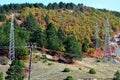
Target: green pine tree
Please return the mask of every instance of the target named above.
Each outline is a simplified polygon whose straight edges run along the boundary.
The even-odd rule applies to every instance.
[[[65,32],[61,29],[63,28],[59,28],[58,31],[58,37],[63,44],[66,40],[66,37],[67,39]]]
[[[117,71],[114,75],[114,76],[113,80],[120,80],[120,71]]]
[[[29,41],[29,35],[30,33],[23,28],[18,27],[20,26],[15,25],[15,37],[14,35],[15,39],[15,46],[20,48],[16,48],[15,50],[16,54],[15,52],[16,56],[17,59],[19,57],[20,60],[21,55],[23,60],[25,58],[28,57],[28,52],[27,47],[23,47],[23,46],[27,46],[27,42]],[[0,46],[9,46],[9,41],[10,37],[9,33],[10,35],[10,23],[7,23],[3,25],[0,27],[0,35],[1,33],[0,38],[0,44],[1,42]],[[6,49],[1,49],[1,53],[5,53],[3,51]],[[3,55],[5,54],[0,54]]]
[[[61,51],[65,51],[65,47],[64,44],[67,38],[64,31],[63,32],[62,28],[59,28],[58,31],[59,44],[59,50]]]
[[[22,26],[23,26],[28,30],[32,32],[36,30],[39,26],[38,22],[35,17],[31,12],[26,19]]]
[[[47,40],[47,45],[49,49],[55,50],[59,50],[59,43],[57,33],[55,27],[51,22],[47,27],[46,32],[46,34],[47,38],[46,36]]]
[[[3,80],[3,72],[0,71],[0,80]]]
[[[50,18],[48,14],[45,16],[46,25],[47,24],[48,25],[49,24],[49,20]]]
[[[7,80],[24,80],[25,76],[24,77],[23,71],[25,67],[25,63],[23,61],[19,60],[14,60],[10,66],[10,67],[6,73],[7,73],[7,76],[4,78]]]
[[[85,39],[84,42],[82,45],[82,51],[84,52],[88,52],[89,46],[88,47],[88,43]]]
[[[46,35],[44,31],[43,32],[41,28],[36,30],[35,30],[31,36],[31,40],[32,42],[36,42],[38,46],[43,47],[45,47],[47,42],[46,39]]]
[[[2,14],[0,16],[0,21],[6,21],[6,16]]]
[[[66,48],[65,46],[67,54],[67,56],[71,59],[73,59],[77,60],[78,58],[78,60],[82,59],[82,53],[81,48],[79,43],[74,36],[68,36],[66,43]]]

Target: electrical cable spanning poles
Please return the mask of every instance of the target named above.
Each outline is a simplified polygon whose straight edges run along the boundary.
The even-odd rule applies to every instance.
[[[110,32],[109,25],[110,27],[109,22],[107,17],[107,21],[105,27],[106,25],[105,35],[104,48],[104,58],[106,58],[111,57],[111,53],[110,42]]]
[[[10,32],[10,36],[9,49],[9,58],[11,61],[15,60],[15,46],[14,33],[14,14],[12,14],[11,19],[11,25]]]

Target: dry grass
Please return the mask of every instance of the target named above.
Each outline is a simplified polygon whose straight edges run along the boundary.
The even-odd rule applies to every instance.
[[[49,65],[47,64],[51,61],[49,61],[46,63],[42,63],[42,61],[38,61],[37,63],[33,63],[32,66],[31,80],[63,80],[68,76],[72,76],[76,79],[74,80],[78,80],[82,78],[102,78],[104,79],[109,78],[113,78],[114,73],[118,70],[120,70],[120,64],[110,63],[109,62],[107,63],[99,62],[99,63],[94,60],[96,59],[90,58],[84,58],[83,61],[77,61],[77,66],[76,64],[74,65],[65,64],[61,63],[54,62],[54,64],[53,65]],[[96,71],[98,73],[93,75],[88,73],[88,72],[90,68],[94,68]],[[66,73],[65,72],[61,72],[67,67],[71,69],[71,71]],[[78,69],[81,68],[81,70]],[[27,80],[26,78],[25,80]]]
[[[31,80],[63,80],[68,76],[72,76],[76,79],[74,80],[80,80],[82,78],[102,78],[104,79],[109,78],[113,78],[114,73],[118,70],[120,70],[120,64],[113,63],[107,62],[109,63],[98,62],[100,63],[96,62],[96,59],[90,58],[85,58],[81,61],[78,61],[74,64],[73,65],[60,63],[56,62],[53,62],[49,61],[45,63],[42,63],[42,61],[38,61],[37,63],[32,63],[31,78]],[[5,73],[9,67],[9,65],[0,65],[0,71],[3,71],[5,75],[6,75]],[[98,73],[93,75],[88,73],[90,69],[90,68],[94,68],[96,71]],[[67,67],[68,69],[69,67],[71,71],[69,72],[61,72]],[[48,65],[48,63],[53,63],[52,65]],[[25,80],[29,80],[27,78],[27,76]],[[79,69],[80,67],[81,69],[81,70]]]
[[[4,78],[5,78],[6,74],[7,69],[8,71],[9,65],[0,65],[0,71],[3,72]],[[4,80],[5,80],[5,79],[4,79]]]

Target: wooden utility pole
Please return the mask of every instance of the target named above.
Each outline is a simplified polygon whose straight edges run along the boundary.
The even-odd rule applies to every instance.
[[[31,76],[31,70],[32,58],[33,48],[33,44],[30,44],[30,54],[29,67],[29,71],[28,80],[30,80]]]

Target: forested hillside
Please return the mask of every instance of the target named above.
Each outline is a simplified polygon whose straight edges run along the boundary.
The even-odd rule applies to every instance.
[[[68,36],[73,36],[74,36],[77,41],[79,42],[80,46],[76,46],[76,47],[87,46],[87,48],[91,48],[86,50],[82,49],[81,48],[82,52],[89,52],[92,50],[89,49],[96,47],[95,46],[95,29],[96,23],[98,23],[99,31],[99,41],[102,48],[104,41],[105,30],[106,20],[108,17],[109,21],[111,30],[113,30],[113,32],[111,32],[111,36],[116,32],[120,30],[120,13],[115,11],[111,11],[104,9],[97,9],[90,7],[84,6],[86,5],[80,4],[76,5],[72,3],[66,3],[60,2],[59,4],[55,3],[51,4],[51,3],[46,6],[41,3],[31,4],[26,3],[24,4],[14,4],[4,5],[0,7],[1,18],[0,20],[3,25],[5,23],[3,22],[8,22],[10,19],[9,13],[14,12],[16,18],[15,19],[17,23],[18,23],[20,27],[24,27],[29,32],[32,37],[28,40],[32,40],[31,41],[39,43],[40,44],[37,44],[43,47],[47,47],[47,48],[56,50],[65,51],[70,50],[65,46],[68,45],[69,47],[69,44],[66,44],[66,41],[70,42],[69,41],[69,37],[71,39],[73,38]],[[59,38],[61,36],[57,36],[60,34],[59,31],[60,27],[61,28],[67,37],[68,40],[67,40],[64,42],[59,41],[59,43],[57,42]],[[37,35],[44,37],[42,39],[42,41],[37,39],[40,37],[36,38],[36,37],[34,38],[39,32],[43,32]],[[48,38],[47,42],[42,42],[43,41],[45,41],[46,37]],[[39,26],[40,30],[36,30]],[[54,38],[53,39],[50,37],[54,36]],[[52,27],[50,28],[49,26],[53,26],[53,29]],[[72,43],[75,45],[78,43]],[[36,19],[36,20],[33,18],[34,16]],[[50,29],[51,31],[48,30]],[[57,40],[52,40],[55,39]],[[6,16],[6,20],[5,18]],[[45,32],[45,36],[44,34]],[[52,36],[51,34],[52,32]],[[58,35],[56,35],[57,33]],[[73,40],[74,42],[74,39]],[[51,42],[52,41],[54,42]],[[53,44],[54,43],[56,44]],[[51,45],[52,44],[54,45]]]
[[[73,34],[80,42],[83,42],[83,39],[86,38],[89,40],[89,43],[94,37],[95,28],[94,27],[98,22],[99,30],[104,30],[104,27],[106,19],[107,17],[109,20],[110,26],[112,30],[116,31],[119,30],[120,22],[120,14],[119,12],[111,11],[103,9],[97,9],[85,6],[82,4],[74,5],[76,4],[70,3],[65,4],[67,3],[60,2],[59,4],[55,3],[51,4],[51,3],[46,6],[41,3],[31,4],[25,3],[27,4],[16,4],[4,5],[0,7],[1,11],[0,13],[5,13],[13,11],[16,12],[20,13],[21,14],[17,16],[17,19],[24,21],[29,14],[30,12],[34,14],[39,23],[41,27],[45,29],[48,23],[53,22],[51,23],[55,24],[56,28],[62,27],[67,34],[69,35]],[[104,32],[99,31],[101,32],[100,35],[102,39]]]

